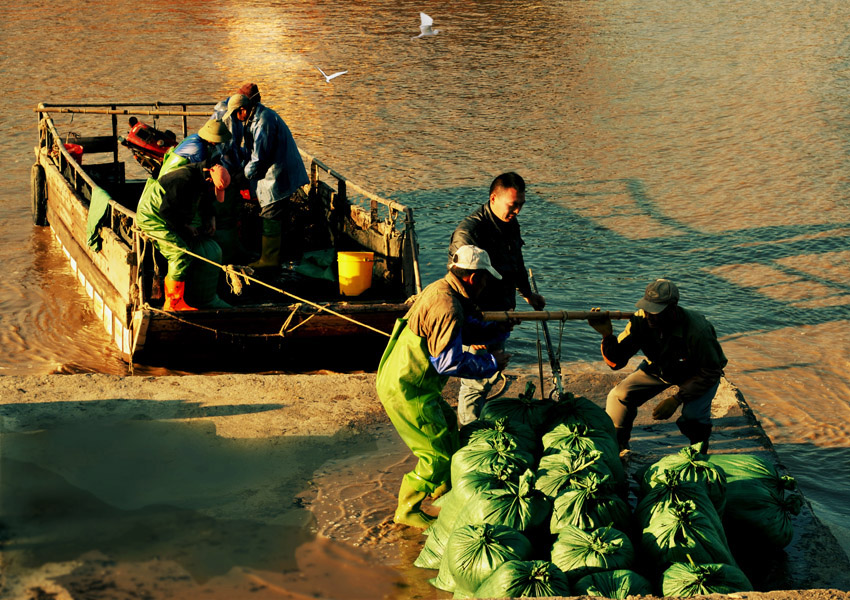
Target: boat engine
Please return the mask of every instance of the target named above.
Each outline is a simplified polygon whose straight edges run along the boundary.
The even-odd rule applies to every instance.
[[[170,130],[163,131],[139,121],[134,117],[130,117],[129,121],[130,129],[126,138],[119,136],[119,143],[130,149],[138,163],[155,177],[161,167],[164,156],[168,149],[177,145],[176,135]]]

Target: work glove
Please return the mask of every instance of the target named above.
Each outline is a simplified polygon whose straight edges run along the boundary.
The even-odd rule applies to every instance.
[[[653,419],[658,420],[665,420],[670,418],[675,412],[681,402],[677,396],[673,395],[663,400],[657,404],[653,410],[652,415]]]

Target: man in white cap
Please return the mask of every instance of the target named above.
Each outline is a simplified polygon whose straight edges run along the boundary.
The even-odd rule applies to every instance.
[[[229,172],[219,164],[206,169],[203,163],[192,163],[174,170],[157,179],[148,178],[136,210],[136,223],[141,231],[153,240],[156,247],[168,261],[168,271],[164,281],[165,299],[163,310],[176,311],[200,308],[225,308],[230,306],[220,299],[215,290],[220,269],[206,264],[193,265],[193,257],[183,251],[188,250],[216,262],[221,263],[221,249],[211,237],[215,231],[212,202],[222,202],[230,180]],[[196,285],[195,307],[185,301],[185,285],[192,266],[194,271],[193,281]],[[193,223],[200,212],[202,225],[199,229]]]
[[[644,296],[636,303],[637,311],[619,336],[614,336],[610,319],[591,318],[588,323],[603,336],[601,348],[604,360],[614,370],[623,368],[632,356],[641,351],[645,357],[636,370],[619,383],[608,395],[606,409],[615,426],[620,450],[628,450],[632,427],[640,406],[673,385],[679,386],[676,393],[662,400],[654,409],[652,415],[655,420],[668,420],[681,405],[682,411],[676,425],[692,444],[699,444],[701,452],[707,452],[711,429],[711,404],[727,361],[712,325],[701,313],[678,306],[679,290],[671,280],[657,279],[647,286]]]
[[[406,474],[402,480],[394,522],[425,529],[433,519],[421,510],[421,502],[430,494],[434,499],[449,490],[451,457],[460,445],[455,412],[441,396],[448,377],[488,377],[506,366],[510,356],[500,351],[478,354],[463,349],[465,344],[481,348],[495,337],[504,336],[505,326],[479,321],[480,313],[474,303],[490,279],[501,280],[501,275],[492,267],[487,251],[467,244],[456,250],[446,276],[426,287],[418,296],[405,317],[397,321],[392,335],[378,367],[376,384],[379,397],[389,417],[402,439],[419,459],[413,471]]]
[[[291,198],[299,188],[309,183],[309,178],[292,134],[283,119],[273,110],[241,94],[236,94],[229,99],[224,119],[235,119],[242,123],[245,130],[244,139],[245,149],[250,156],[244,166],[243,172],[258,200],[263,224],[261,256],[257,262],[250,265],[255,268],[279,267],[281,263],[281,243],[284,224],[288,224],[291,216]]]

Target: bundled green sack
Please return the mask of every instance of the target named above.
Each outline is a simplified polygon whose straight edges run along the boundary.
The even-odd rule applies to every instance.
[[[652,585],[642,576],[634,571],[620,569],[611,571],[598,572],[587,575],[578,580],[572,587],[573,594],[616,599],[624,599],[630,596],[653,595]]]
[[[735,566],[721,563],[696,564],[692,561],[685,563],[674,563],[664,573],[662,579],[662,592],[664,596],[689,597],[714,594],[729,594],[754,590],[745,573]]]
[[[430,582],[437,588],[454,593],[456,598],[467,598],[500,566],[509,560],[526,560],[531,555],[532,547],[528,539],[521,533],[510,527],[492,524],[480,524],[460,527],[453,532],[447,543],[438,576]]]
[[[466,474],[458,479],[450,491],[435,502],[440,508],[438,517],[425,532],[428,537],[414,565],[421,568],[436,569],[440,567],[444,547],[450,535],[454,530],[458,515],[476,493],[485,490],[506,489],[511,486],[517,487],[519,479],[519,472],[513,463],[495,467],[493,472],[487,473],[474,471]]]
[[[617,442],[606,433],[591,429],[586,425],[579,423],[560,423],[554,427],[542,437],[544,455],[560,453],[577,453],[593,451],[600,452],[606,465],[611,473],[614,481],[619,485],[625,485],[626,479],[625,473],[619,457],[619,448]]]
[[[550,533],[557,534],[565,527],[571,525],[588,531],[610,525],[622,531],[628,531],[631,517],[629,506],[615,491],[615,487],[608,476],[601,476],[595,473],[589,473],[584,477],[576,480],[555,499],[550,525]]]
[[[769,547],[781,549],[788,545],[793,537],[793,516],[799,514],[802,507],[802,498],[798,495],[786,495],[786,491],[796,489],[796,483],[793,477],[780,475],[771,464],[753,455],[716,455],[709,458],[710,462],[721,468],[727,477],[727,503],[723,518],[724,525],[736,543],[746,546]]]
[[[603,432],[610,436],[612,440],[616,440],[615,428],[611,419],[603,407],[599,406],[592,401],[584,397],[573,396],[567,392],[561,399],[550,411],[548,415],[548,424],[541,433],[545,435],[553,428],[562,423],[576,423],[583,424],[592,430],[598,432]]]
[[[722,516],[725,508],[727,483],[725,474],[723,470],[708,460],[708,455],[700,453],[696,446],[686,447],[676,454],[665,457],[652,465],[646,470],[640,480],[642,494],[645,495],[651,486],[651,482],[654,477],[665,470],[680,471],[683,481],[689,480],[699,482],[706,486],[707,491],[718,513]]]
[[[719,518],[714,510],[712,515],[703,510],[698,510],[695,502],[689,500],[680,502],[672,501],[662,510],[653,513],[647,526],[643,529],[641,537],[641,546],[659,571],[666,569],[672,563],[689,561],[690,556],[697,564],[710,563],[722,563],[737,566],[731,552],[722,526],[718,527]]]
[[[609,526],[588,531],[572,526],[565,526],[559,532],[551,552],[551,562],[563,571],[571,582],[591,573],[621,569],[627,569],[633,566],[635,557],[634,548],[626,534]]]
[[[714,528],[723,529],[722,521],[709,495],[707,487],[702,481],[698,481],[688,477],[684,471],[680,470],[665,469],[653,476],[645,493],[639,500],[635,510],[635,521],[642,528],[647,527],[653,515],[658,512],[668,510],[671,503],[677,503],[690,500],[695,503],[698,511],[714,521]]]
[[[514,466],[521,472],[533,467],[535,463],[533,455],[518,448],[515,440],[510,435],[501,435],[470,445],[462,447],[452,456],[450,477],[453,484],[464,475],[474,471],[486,473],[491,473],[509,466]]]
[[[534,385],[529,383],[524,393],[517,398],[503,397],[493,399],[486,402],[480,413],[479,418],[493,421],[505,417],[512,423],[521,423],[529,427],[539,435],[547,421],[549,412],[555,404],[554,400],[534,398]]]
[[[474,594],[473,598],[503,598],[569,596],[570,592],[568,581],[565,574],[549,561],[534,560],[536,561],[510,561],[502,565],[486,580],[479,587]]]
[[[422,551],[414,564],[418,567],[436,569],[440,566],[447,541],[455,529],[463,526],[489,523],[508,526],[522,532],[539,528],[548,519],[551,512],[551,504],[545,496],[534,488],[534,475],[530,470],[519,477],[518,484],[507,483],[505,489],[496,489],[482,490],[474,494],[463,506],[450,526],[446,523],[441,525],[442,513],[438,518],[436,523],[432,524],[428,531],[434,530],[428,536]]]
[[[514,438],[518,448],[535,456],[539,455],[541,449],[539,436],[527,425],[521,422],[512,422],[506,416],[493,420],[479,418],[462,427],[459,433],[461,447],[474,444],[480,441],[485,441],[500,434],[508,434]]]
[[[542,457],[538,466],[535,486],[548,497],[553,500],[576,479],[581,478],[592,472],[602,476],[613,476],[606,464],[600,451],[596,450],[583,450],[576,453],[565,452],[547,455]]]

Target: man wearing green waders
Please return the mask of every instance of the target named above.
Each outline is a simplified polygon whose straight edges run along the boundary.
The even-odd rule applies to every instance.
[[[464,344],[479,348],[507,334],[503,325],[482,322],[474,301],[479,298],[489,278],[501,279],[501,275],[492,267],[487,251],[467,244],[455,251],[446,277],[433,283],[422,291],[404,318],[397,320],[392,336],[378,367],[376,384],[379,397],[389,417],[402,439],[419,460],[414,469],[403,477],[394,522],[418,528],[427,528],[433,518],[421,511],[421,503],[429,493],[434,499],[449,490],[451,457],[459,446],[456,413],[441,396],[449,376],[482,378],[489,377],[506,366],[510,356],[500,351],[489,354],[476,354],[462,350]]]

